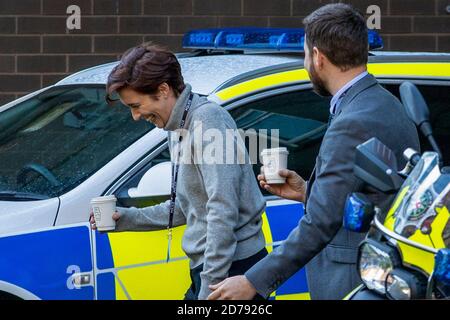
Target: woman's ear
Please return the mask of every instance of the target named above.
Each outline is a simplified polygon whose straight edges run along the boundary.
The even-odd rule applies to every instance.
[[[168,98],[170,93],[170,89],[169,85],[165,82],[161,84],[160,84],[158,88],[158,91],[164,99],[166,99]]]

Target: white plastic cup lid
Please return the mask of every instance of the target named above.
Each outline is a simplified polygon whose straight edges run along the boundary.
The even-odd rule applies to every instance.
[[[278,153],[279,154],[289,154],[289,152],[286,147],[283,147],[279,148],[265,149],[261,152],[261,156],[266,155]]]
[[[112,201],[117,201],[117,199],[114,195],[110,195],[108,196],[104,196],[98,197],[91,199],[91,203],[102,203]]]

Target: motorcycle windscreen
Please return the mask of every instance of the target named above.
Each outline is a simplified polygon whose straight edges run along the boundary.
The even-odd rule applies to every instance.
[[[435,249],[449,247],[450,243],[449,217],[450,197],[450,175],[440,173],[437,154],[432,152],[426,152],[416,166],[402,186],[393,204],[386,217],[384,223],[387,228],[404,237],[413,240],[412,237],[422,234],[425,238],[419,240],[426,242],[421,243]]]

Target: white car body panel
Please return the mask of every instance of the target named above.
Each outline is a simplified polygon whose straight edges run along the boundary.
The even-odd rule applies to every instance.
[[[27,201],[23,202],[17,201],[0,201],[0,236],[12,233],[33,231],[37,229],[47,228],[53,226],[57,212],[58,212],[59,200],[58,198],[54,198],[50,199],[37,201]]]

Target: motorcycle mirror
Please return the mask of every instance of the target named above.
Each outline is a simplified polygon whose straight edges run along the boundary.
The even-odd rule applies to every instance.
[[[441,167],[443,163],[442,154],[439,147],[436,142],[432,134],[432,128],[429,119],[429,110],[427,105],[422,95],[416,86],[412,82],[406,81],[401,84],[399,89],[400,93],[401,100],[406,109],[406,111],[410,119],[413,121],[423,134],[429,141],[431,146],[436,153],[438,153]]]
[[[386,146],[377,139],[376,138],[372,138],[367,141],[357,146],[356,150],[354,170],[355,175],[365,182],[383,192],[398,190],[403,182],[403,180],[397,173],[397,166],[395,154]]]
[[[424,122],[429,122],[429,110],[427,105],[422,95],[418,89],[413,83],[406,81],[401,84],[399,89],[400,93],[401,100],[406,109],[406,111],[410,119],[415,123],[417,127],[421,127]]]

